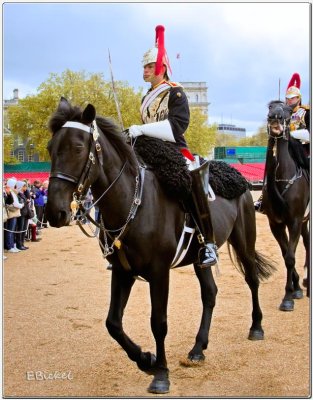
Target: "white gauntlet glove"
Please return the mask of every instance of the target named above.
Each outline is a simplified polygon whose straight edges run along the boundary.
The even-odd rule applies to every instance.
[[[141,128],[141,125],[133,125],[128,128],[128,132],[130,137],[134,138],[143,134],[143,133],[140,128]]]
[[[156,122],[140,125],[132,125],[129,129],[129,136],[133,138],[142,135],[144,135],[164,140],[172,142],[175,142],[175,138],[174,138],[171,126],[168,120],[163,120],[165,121]]]
[[[293,138],[294,136],[294,138],[302,141],[308,143],[310,142],[310,135],[308,130],[306,129],[300,129],[289,132]]]

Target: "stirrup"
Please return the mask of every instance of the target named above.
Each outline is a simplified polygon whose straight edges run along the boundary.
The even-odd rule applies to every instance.
[[[217,247],[215,244],[211,243],[206,243],[199,251],[198,256],[199,254],[199,264],[201,268],[203,268],[215,265],[218,262]]]
[[[256,200],[258,201],[254,202],[254,205],[255,211],[260,213],[264,214],[263,205],[261,200]]]

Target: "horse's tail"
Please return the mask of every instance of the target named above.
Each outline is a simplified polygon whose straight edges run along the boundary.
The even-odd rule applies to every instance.
[[[273,262],[271,261],[260,253],[255,250],[255,263],[257,271],[257,275],[260,280],[262,281],[268,279],[277,269]],[[229,243],[227,241],[228,251],[229,255],[232,262],[239,271],[241,273],[245,276],[245,269],[242,261],[240,257],[237,253],[234,247],[231,247]],[[235,262],[232,254],[232,253],[235,255]],[[231,251],[232,248],[232,252]]]
[[[260,253],[256,251],[255,252],[255,259],[257,271],[257,275],[261,281],[268,279],[277,269],[273,262]]]

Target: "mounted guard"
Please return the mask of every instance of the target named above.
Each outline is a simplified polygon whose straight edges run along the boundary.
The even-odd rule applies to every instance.
[[[309,106],[303,105],[301,104],[302,98],[300,89],[301,83],[300,75],[298,73],[294,73],[286,89],[285,102],[292,110],[289,128],[290,130],[290,135],[294,138],[298,140],[302,143],[305,153],[307,157],[305,165],[305,168],[309,176],[310,174],[310,164],[309,160],[310,154],[310,110]],[[265,212],[262,206],[263,192],[259,199],[254,203],[256,211],[263,213]],[[264,178],[264,184],[266,184],[266,175]]]
[[[160,139],[174,143],[178,146],[185,157],[191,173],[192,179],[192,195],[184,201],[185,207],[192,215],[198,230],[198,240],[200,245],[199,256],[199,264],[203,267],[211,266],[217,263],[217,247],[214,241],[213,228],[210,215],[210,210],[206,192],[203,185],[202,174],[208,167],[208,163],[198,168],[194,169],[195,159],[188,149],[184,134],[188,127],[190,115],[189,107],[187,98],[181,85],[170,81],[169,76],[171,69],[164,42],[164,34],[165,28],[159,24],[155,29],[156,33],[155,47],[151,48],[144,54],[142,62],[143,70],[143,80],[150,83],[151,87],[142,99],[140,111],[143,124],[130,126],[128,130],[129,137],[134,138],[143,135]]]

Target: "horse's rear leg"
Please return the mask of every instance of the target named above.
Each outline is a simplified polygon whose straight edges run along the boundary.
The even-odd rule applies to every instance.
[[[211,268],[212,267],[202,268],[197,264],[194,264],[194,269],[200,284],[201,292],[201,296],[203,308],[201,321],[199,330],[196,336],[196,340],[194,346],[188,355],[189,360],[196,362],[206,359],[205,358],[203,351],[207,348],[208,344],[208,339],[209,333],[212,317],[214,306],[215,308],[216,297],[218,290],[216,285],[214,279]]]
[[[304,272],[305,274],[303,280],[303,286],[307,288],[306,294],[308,298],[309,297],[310,297],[310,249],[310,236],[308,228],[308,221],[305,221],[302,225],[301,235],[302,235],[304,247],[305,247],[305,253],[306,253],[305,257]]]
[[[131,360],[136,362],[139,368],[144,371],[149,373],[153,368],[155,360],[155,356],[150,353],[146,353],[142,352],[140,347],[133,342],[124,332],[122,324],[123,313],[126,305],[133,285],[135,280],[132,276],[124,273],[122,277],[113,267],[112,273],[111,290],[111,298],[109,312],[106,321],[106,326],[110,334],[120,345],[124,349]]]
[[[237,255],[239,255],[239,259],[243,266],[245,275],[245,280],[249,287],[251,292],[252,300],[252,324],[249,331],[248,340],[264,340],[264,332],[262,326],[262,319],[263,317],[259,302],[259,278],[257,272],[259,268],[259,263],[265,262],[262,257],[255,252],[255,249],[253,249],[254,257],[248,256],[245,254],[237,252]]]
[[[302,290],[299,284],[299,276],[295,268],[295,253],[299,238],[298,228],[294,223],[294,226],[289,228],[289,240],[287,236],[285,224],[274,224],[270,222],[270,227],[272,232],[280,247],[287,271],[287,276],[285,288],[285,294],[283,299],[279,307],[281,311],[294,311],[294,298],[301,298],[303,294]]]

